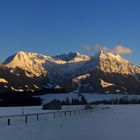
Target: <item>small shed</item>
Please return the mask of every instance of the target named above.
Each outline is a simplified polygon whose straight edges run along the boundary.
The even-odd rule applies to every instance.
[[[43,106],[44,111],[45,109],[48,110],[61,110],[61,101],[59,100],[53,99],[55,100],[53,100],[50,102],[44,105]]]

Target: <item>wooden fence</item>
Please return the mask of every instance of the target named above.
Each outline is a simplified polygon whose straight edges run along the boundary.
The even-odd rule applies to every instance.
[[[27,124],[31,122],[43,120],[55,119],[65,117],[69,117],[67,116],[71,117],[75,115],[85,114],[86,113],[91,112],[94,110],[92,109],[76,109],[72,110],[65,110],[55,111],[44,113],[27,114],[21,115],[14,115],[4,116],[0,116],[0,126],[11,125],[20,124],[18,123],[23,123]]]

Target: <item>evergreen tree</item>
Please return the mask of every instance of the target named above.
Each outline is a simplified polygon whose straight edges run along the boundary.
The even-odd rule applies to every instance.
[[[87,105],[87,101],[85,97],[83,95],[81,98],[81,104],[85,105],[86,103]]]

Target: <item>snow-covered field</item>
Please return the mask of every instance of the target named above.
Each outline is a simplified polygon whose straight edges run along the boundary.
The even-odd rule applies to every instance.
[[[42,106],[28,106],[26,107],[0,107],[0,117],[9,116],[24,115],[29,114],[27,115],[32,114],[47,113],[53,112],[57,112],[57,110],[44,110],[43,111]],[[84,106],[80,105],[77,105],[73,106],[62,106],[62,111],[72,110],[83,109],[84,109]]]
[[[86,114],[77,115],[69,117],[65,117],[57,119],[38,121],[40,122],[34,122],[27,124],[12,125],[10,126],[0,127],[0,134],[1,140],[10,140],[8,139],[17,140],[70,140],[138,140],[140,136],[139,129],[140,131],[140,123],[139,119],[140,115],[140,105],[114,105],[108,106],[111,108],[102,109],[103,105],[102,106],[98,106],[98,109],[92,112],[84,113]]]
[[[30,114],[34,113],[32,114],[37,113],[48,112],[46,110],[42,110],[42,107],[40,106],[30,106],[28,107],[0,107],[0,117],[2,116],[17,115]]]
[[[115,94],[101,94],[97,93],[99,94],[87,93],[82,93],[81,95],[85,96],[85,97],[89,103],[94,101],[107,100],[114,99],[119,98],[117,99],[124,97],[124,96],[128,96],[130,99],[135,98],[140,98],[140,95],[131,95]],[[61,94],[48,94],[40,96],[44,104],[49,102],[53,100],[53,99],[57,99],[62,101],[66,99],[67,98],[69,98],[70,101],[72,98],[78,98],[78,94],[76,93],[63,93]]]
[[[140,123],[139,119],[140,115],[140,105],[99,105],[91,112],[86,112],[78,114],[71,114],[59,116],[58,114],[54,119],[53,114],[41,115],[39,116],[39,120],[38,122],[36,116],[29,116],[27,125],[25,122],[25,114],[46,113],[53,112],[57,111],[52,111],[42,110],[42,106],[26,107],[0,107],[0,132],[1,140],[6,140],[10,139],[17,140],[57,140],[93,140],[91,139],[98,140],[138,140],[139,138]],[[90,102],[102,100],[108,100],[112,99],[121,98],[126,95],[118,94],[112,94],[108,95],[104,94],[83,94],[89,103]],[[47,103],[54,99],[64,100],[68,97],[70,99],[75,98],[79,98],[75,92],[70,94],[48,94],[41,96],[43,103]],[[85,106],[63,106],[61,110],[66,110],[81,109]],[[10,118],[10,117],[3,118],[4,116],[8,116],[10,115],[24,115],[21,117]],[[127,95],[129,98],[140,98],[140,96],[136,95]],[[7,119],[9,118],[11,119],[11,124],[9,127],[7,124]]]
[[[44,110],[43,111],[42,106],[38,106],[20,107],[0,107],[0,127],[8,125],[8,121],[10,118],[10,125],[15,125],[22,124],[26,123],[26,119],[28,124],[29,123],[35,122],[41,120],[51,120],[55,118],[61,118],[65,116],[70,116],[75,115],[81,113],[79,112],[83,113],[85,112],[84,109],[85,106],[83,105],[77,105],[75,106],[62,106],[62,109],[60,110]]]

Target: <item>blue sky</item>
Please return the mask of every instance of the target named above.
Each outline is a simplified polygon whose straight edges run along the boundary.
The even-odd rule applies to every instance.
[[[48,55],[53,55],[75,51],[79,51],[83,53],[91,55],[93,53],[86,52],[79,46],[84,45],[90,45],[99,44],[104,45],[110,48],[114,47],[116,44],[121,43],[126,47],[132,49],[133,54],[124,56],[136,64],[140,64],[140,7],[140,0],[0,0],[0,61],[4,60],[8,56],[18,51],[28,51],[37,52]]]

